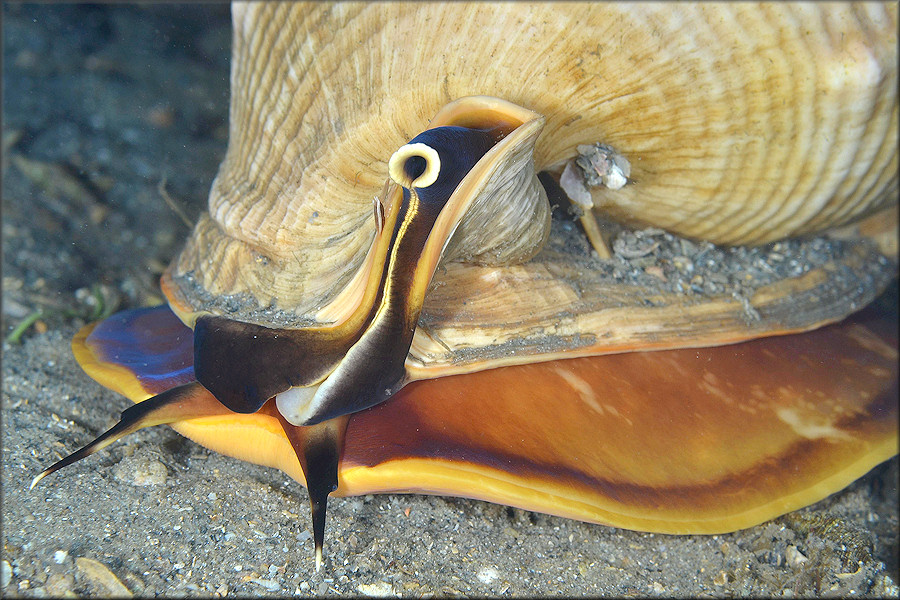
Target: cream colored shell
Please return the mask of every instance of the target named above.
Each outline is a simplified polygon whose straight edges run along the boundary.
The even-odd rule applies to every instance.
[[[728,244],[759,243],[838,226],[897,201],[897,4],[593,3],[409,3],[345,4],[234,3],[234,35],[230,135],[227,153],[210,192],[209,208],[170,273],[189,303],[199,304],[205,295],[246,295],[260,304],[311,316],[333,299],[360,267],[375,232],[371,202],[384,186],[391,154],[420,131],[449,102],[468,95],[494,95],[541,114],[547,120],[534,151],[536,168],[560,168],[580,144],[602,142],[612,145],[632,163],[631,182],[619,191],[595,191],[593,203],[616,217],[656,225],[687,236]]]

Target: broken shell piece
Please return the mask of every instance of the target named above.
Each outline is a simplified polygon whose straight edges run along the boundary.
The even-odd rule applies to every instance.
[[[613,190],[621,189],[627,183],[627,179],[630,175],[631,169],[629,161],[612,147],[606,144],[577,145],[579,156],[574,162],[582,169],[585,182],[587,186],[594,187],[601,185]]]
[[[601,143],[577,145],[579,156],[567,163],[560,177],[560,186],[572,202],[591,244],[602,259],[609,259],[611,255],[592,210],[594,204],[588,187],[597,187],[602,185],[612,190],[621,189],[627,182],[631,169],[629,161],[611,146]]]
[[[593,206],[592,197],[585,182],[583,171],[575,166],[576,162],[573,160],[567,163],[560,178],[560,186],[574,205],[586,212],[590,210]]]

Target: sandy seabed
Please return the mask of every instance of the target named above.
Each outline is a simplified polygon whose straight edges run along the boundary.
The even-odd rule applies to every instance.
[[[893,459],[839,493],[811,507],[741,532],[715,536],[666,536],[620,530],[475,501],[413,495],[384,495],[330,500],[325,569],[315,573],[305,490],[281,473],[214,454],[162,426],[142,431],[27,490],[34,474],[112,425],[129,401],[91,381],[74,363],[68,341],[102,299],[104,307],[135,307],[159,301],[156,279],[190,230],[162,199],[160,182],[192,221],[200,213],[227,141],[229,26],[227,7],[217,5],[169,6],[4,5],[3,89],[3,308],[4,336],[38,307],[46,312],[18,343],[3,346],[2,593],[9,596],[134,595],[508,595],[817,596],[822,595],[897,596],[898,461]]]

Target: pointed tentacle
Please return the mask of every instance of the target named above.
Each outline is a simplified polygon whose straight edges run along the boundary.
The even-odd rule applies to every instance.
[[[142,428],[200,417],[217,415],[231,412],[226,408],[214,400],[198,382],[192,382],[169,390],[130,407],[123,411],[118,423],[88,444],[45,469],[32,480],[30,490],[45,477],[67,466],[85,458],[99,451],[125,436]]]
[[[344,437],[349,417],[343,416],[311,426],[296,426],[288,422],[281,414],[277,413],[280,422],[301,464],[305,478],[311,506],[316,562],[316,571],[320,569],[323,557],[324,534],[328,495],[338,488],[338,467],[344,444]]]

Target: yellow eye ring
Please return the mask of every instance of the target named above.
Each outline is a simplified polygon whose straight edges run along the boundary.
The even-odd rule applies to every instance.
[[[438,152],[433,148],[423,143],[416,143],[405,144],[393,154],[389,162],[389,172],[391,179],[401,186],[408,188],[426,188],[435,182],[439,174],[441,163]],[[424,170],[415,177],[407,171],[408,160],[413,158],[419,158],[424,160]]]

